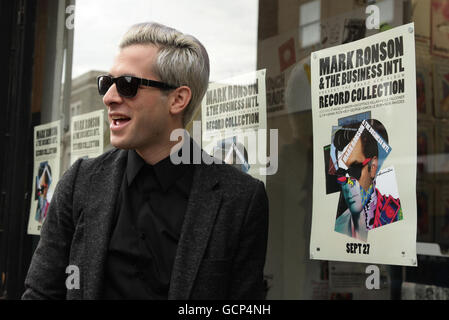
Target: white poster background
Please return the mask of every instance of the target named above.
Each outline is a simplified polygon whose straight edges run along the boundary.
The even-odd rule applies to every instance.
[[[33,178],[30,213],[27,234],[40,235],[42,224],[44,222],[48,208],[60,175],[60,155],[61,129],[60,120],[50,123],[37,126],[34,127],[34,163]],[[36,189],[41,188],[41,191]]]
[[[261,174],[261,169],[266,168],[267,126],[266,103],[266,90],[265,83],[266,69],[245,74],[210,84],[202,102],[202,148],[208,153],[228,163],[234,154],[239,159],[247,158],[248,165],[241,160],[237,166],[249,174],[265,183],[265,175]],[[228,148],[233,145],[235,153]]]
[[[98,110],[96,111],[71,117],[71,160],[70,164],[72,164],[79,158],[89,158],[96,157],[102,154],[104,150],[104,110]]]
[[[416,251],[416,143],[416,88],[414,30],[414,25],[411,23],[350,43],[315,52],[311,54],[313,135],[314,153],[313,211],[310,250],[311,259],[417,266]],[[340,192],[326,194],[325,165],[323,147],[330,144],[332,127],[338,125],[338,119],[368,111],[371,112],[371,118],[381,121],[387,130],[391,151],[380,169],[394,167],[394,171],[403,214],[402,220],[370,230],[368,234],[367,243],[334,231]],[[371,79],[349,84],[320,89],[320,58],[336,56],[354,51],[353,62],[356,70],[355,53],[357,49],[364,49],[378,43],[403,36],[403,56],[388,58],[384,61],[401,59],[404,71]],[[370,87],[376,84],[395,80],[404,79],[404,93],[374,98],[363,101],[358,101],[320,108],[320,96]],[[364,246],[369,245],[369,254],[362,254],[357,249],[355,253],[347,252],[347,248],[353,244]]]

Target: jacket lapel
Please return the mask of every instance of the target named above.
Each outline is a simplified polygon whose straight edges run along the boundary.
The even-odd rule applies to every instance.
[[[116,201],[119,191],[125,168],[127,151],[123,150],[117,150],[118,154],[111,154],[102,163],[102,165],[91,178],[89,202],[85,206],[86,232],[85,237],[86,267],[84,285],[84,299],[96,299],[100,298],[101,291],[103,281],[104,265],[106,259],[114,214]]]
[[[218,181],[215,174],[215,165],[200,164],[196,166],[192,187],[175,259],[172,274],[168,299],[184,300],[189,299],[191,291],[213,227],[216,215],[220,206],[222,196],[218,186]]]

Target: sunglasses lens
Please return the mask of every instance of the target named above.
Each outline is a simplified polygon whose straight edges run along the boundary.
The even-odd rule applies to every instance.
[[[120,95],[124,97],[134,97],[136,94],[138,89],[139,83],[138,79],[130,76],[123,76],[118,78],[117,79],[117,89]]]
[[[361,171],[362,167],[360,166],[353,166],[355,167],[351,167],[348,169],[348,173],[349,175],[357,180],[359,180],[361,175]]]
[[[113,82],[111,77],[105,76],[102,76],[98,77],[97,86],[98,84],[98,91],[100,95],[105,95],[106,93],[109,89]]]

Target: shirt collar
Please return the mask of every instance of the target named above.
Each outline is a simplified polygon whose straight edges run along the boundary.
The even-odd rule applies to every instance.
[[[143,167],[146,166],[152,167],[154,171],[156,180],[165,192],[176,183],[176,184],[183,192],[188,194],[190,191],[191,182],[193,175],[191,174],[193,169],[192,165],[184,164],[180,164],[176,165],[172,163],[170,156],[168,156],[157,163],[153,165],[147,164],[139,154],[134,150],[130,150],[128,153],[128,160],[126,169],[128,186],[130,186]]]

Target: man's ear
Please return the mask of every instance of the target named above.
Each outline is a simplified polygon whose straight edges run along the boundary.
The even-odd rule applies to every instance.
[[[185,109],[189,103],[192,95],[191,90],[188,86],[182,86],[180,87],[179,87],[174,90],[169,95],[169,110],[170,114],[175,115],[180,115]]]
[[[370,167],[370,175],[371,179],[373,179],[375,178],[378,167],[378,160],[377,156],[374,156],[371,160],[369,165]]]

